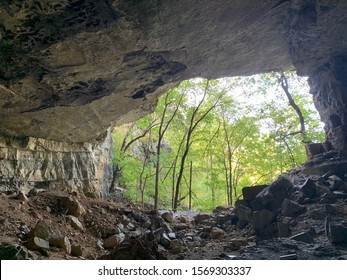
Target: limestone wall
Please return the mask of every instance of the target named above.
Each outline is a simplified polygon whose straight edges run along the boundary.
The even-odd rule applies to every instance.
[[[0,191],[19,189],[26,191],[26,192],[33,188],[57,189],[67,191],[75,191],[89,195],[106,197],[112,177],[111,158],[111,151],[112,143],[109,130],[103,141],[99,143],[71,143],[55,141],[31,137],[19,138],[0,136]]]

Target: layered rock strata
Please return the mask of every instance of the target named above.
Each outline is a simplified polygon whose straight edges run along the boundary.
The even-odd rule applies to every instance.
[[[56,189],[70,192],[74,191],[84,193],[88,195],[103,197],[107,195],[109,186],[112,179],[111,156],[111,147],[110,134],[109,132],[103,142],[91,144],[89,143],[69,143],[30,137],[22,138],[5,137],[1,135],[0,140],[0,191],[6,191],[16,189],[20,189],[27,193],[33,188],[44,189]]]

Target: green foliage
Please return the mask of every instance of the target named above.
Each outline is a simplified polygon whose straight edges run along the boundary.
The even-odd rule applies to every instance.
[[[318,115],[313,105],[306,80],[298,77],[292,71],[286,73],[291,95],[301,110],[305,120],[306,134],[298,133],[300,129],[300,121],[294,109],[288,105],[288,100],[279,83],[280,73],[269,73],[247,77],[239,77],[208,81],[201,78],[182,82],[179,86],[160,98],[155,111],[151,114],[133,124],[115,128],[113,135],[114,139],[114,164],[121,170],[117,184],[127,189],[127,195],[137,202],[141,202],[141,191],[144,195],[144,201],[153,205],[156,165],[160,161],[159,176],[159,187],[160,207],[170,208],[172,204],[173,192],[185,145],[189,123],[192,117],[200,121],[191,137],[187,162],[193,161],[192,194],[193,208],[199,210],[211,210],[216,206],[234,202],[241,195],[242,187],[271,182],[281,173],[306,161],[305,147],[301,141],[308,139],[314,142],[324,142],[324,135]],[[181,208],[187,209],[189,198],[189,165],[184,170],[179,195]],[[163,137],[158,162],[157,153],[158,135],[161,118],[167,124],[173,114],[174,117]],[[201,101],[207,88],[209,93],[203,103]],[[131,143],[125,152],[124,143]],[[130,139],[137,139],[132,144]],[[214,110],[209,110],[215,104]]]

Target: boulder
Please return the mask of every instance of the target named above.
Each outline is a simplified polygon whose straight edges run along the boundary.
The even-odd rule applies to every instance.
[[[78,230],[83,231],[84,229],[83,225],[79,220],[77,217],[70,215],[69,214],[66,218],[68,222],[69,222],[71,226]]]
[[[180,240],[176,239],[170,242],[170,247],[169,252],[173,254],[178,254],[182,252],[182,246]]]
[[[38,237],[30,237],[27,242],[27,248],[30,250],[37,250],[46,249],[50,249],[49,243],[48,241]]]
[[[170,223],[172,223],[174,221],[173,214],[171,211],[166,212],[162,213],[161,217],[166,221]]]
[[[195,216],[194,221],[195,219],[196,224],[208,222],[211,220],[212,216],[210,214],[200,213],[199,214]]]
[[[129,222],[126,226],[125,228],[130,231],[132,231],[136,230],[136,227],[133,223]]]
[[[235,212],[238,219],[240,221],[252,222],[253,213],[252,209],[248,207],[243,205],[239,205],[238,207],[237,205]]]
[[[81,245],[77,245],[73,244],[71,246],[71,255],[75,257],[79,257],[83,255],[83,249]]]
[[[267,187],[269,186],[265,185],[258,185],[256,186],[248,187],[244,187],[242,190],[243,198],[245,201],[250,202],[256,198],[256,197],[261,191]]]
[[[249,203],[249,207],[254,211],[258,211],[262,210],[266,208],[267,207],[263,205],[260,201],[261,200],[256,199],[254,200],[253,200]]]
[[[122,223],[118,223],[114,229],[112,230],[112,234],[118,234],[122,232],[123,232],[124,228],[124,225]]]
[[[159,228],[153,231],[153,234],[156,236],[160,236],[164,234],[165,233],[165,229],[161,227],[162,228]]]
[[[110,249],[116,246],[117,246],[122,243],[125,239],[125,235],[122,233],[118,234],[116,234],[111,236],[104,240],[104,248],[106,249]]]
[[[30,237],[37,237],[41,239],[43,239],[47,241],[49,240],[53,233],[52,229],[51,228],[51,221],[47,219],[43,219],[38,222],[34,228],[29,234]]]
[[[293,186],[293,184],[288,179],[284,178],[280,178],[278,179],[270,185],[270,191],[272,194],[278,207],[281,205],[284,200],[284,199],[289,197],[288,192]]]
[[[278,237],[288,237],[290,232],[289,229],[289,223],[283,222],[278,222],[277,225]]]
[[[326,220],[325,224],[326,230],[326,235],[330,242],[334,244],[347,244],[347,221],[337,222],[338,221],[333,221],[328,217]]]
[[[50,238],[49,243],[50,246],[64,249],[64,250],[67,254],[71,254],[71,244],[69,240],[66,236],[60,235],[58,236],[54,236]]]
[[[231,221],[232,217],[232,215],[230,214],[220,214],[214,219],[216,219],[216,223],[220,225],[222,225],[229,221]]]
[[[171,246],[171,244],[174,240],[171,241],[169,237],[164,233],[161,237],[160,239],[160,243],[165,249],[169,249]]]
[[[222,213],[229,212],[232,208],[233,207],[229,205],[225,206],[220,205],[216,207],[213,211],[213,213]]]
[[[143,232],[141,228],[136,228],[135,230],[131,231],[128,235],[129,238],[136,238],[142,235]]]
[[[262,211],[257,211],[253,212],[253,217],[252,224],[255,230],[260,230],[264,229],[267,225],[271,224],[275,216],[276,215],[272,212],[267,210],[260,210]]]
[[[225,231],[219,228],[215,227],[214,226],[211,230],[211,231],[210,235],[212,239],[217,239],[221,237],[225,234]]]
[[[283,178],[279,178],[270,185],[271,186],[266,187],[261,191],[257,194],[256,199],[262,206],[267,209],[272,211],[280,207],[285,198],[289,198],[289,191],[293,186],[291,182],[287,179]]]
[[[316,196],[317,192],[317,187],[315,181],[311,179],[307,179],[303,184],[296,186],[295,187],[296,191],[297,190],[304,194],[303,195],[304,198],[313,198]]]
[[[71,215],[77,217],[79,217],[85,214],[86,212],[86,211],[79,201],[74,197],[70,196],[66,197],[62,197],[60,200],[60,206],[64,209],[65,209],[67,215]]]
[[[169,234],[168,232],[168,236],[170,239],[171,240],[177,239],[176,234],[174,232],[170,232]]]
[[[262,206],[266,206],[272,203],[275,203],[275,199],[271,191],[270,192],[270,187],[265,187],[261,192],[257,194],[256,199]]]
[[[228,249],[232,251],[237,251],[243,246],[247,246],[249,243],[246,239],[242,238],[234,238],[232,239],[231,239],[229,244],[226,247],[226,249]]]
[[[303,206],[293,201],[286,198],[283,202],[282,205],[282,214],[283,216],[292,217],[296,216],[302,213],[306,210],[306,207]]]
[[[334,175],[333,175],[328,178],[328,182],[330,183],[330,190],[333,191],[338,191],[347,192],[347,184],[341,179],[338,176]]]

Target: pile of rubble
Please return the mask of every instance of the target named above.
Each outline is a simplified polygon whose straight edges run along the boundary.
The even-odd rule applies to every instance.
[[[344,175],[347,165],[347,161],[334,157],[326,173],[320,175],[326,168],[327,160],[310,162],[280,177],[269,185],[247,187],[243,189],[243,199],[236,202],[235,208],[219,206],[211,213],[182,212],[142,210],[134,205],[83,197],[76,194],[68,194],[34,190],[28,193],[0,194],[0,223],[3,229],[1,233],[0,259],[230,259],[347,259],[347,186]]]

